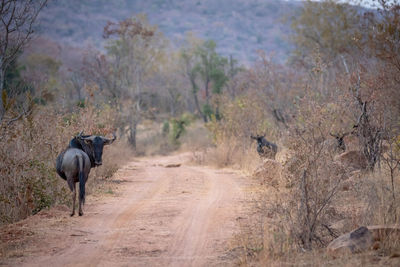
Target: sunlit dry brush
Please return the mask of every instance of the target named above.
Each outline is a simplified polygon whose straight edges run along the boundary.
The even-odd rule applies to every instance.
[[[22,118],[10,124],[3,122],[0,131],[1,138],[0,143],[2,147],[1,152],[1,166],[0,170],[2,178],[0,182],[1,197],[0,201],[1,223],[7,223],[19,220],[56,204],[68,203],[67,188],[61,179],[55,175],[55,161],[57,154],[65,148],[74,135],[83,130],[104,135],[111,134],[114,129],[111,110],[106,107],[97,110],[91,105],[71,113],[62,114],[57,112],[50,106],[37,106],[30,115]],[[98,171],[97,176],[111,176],[116,167],[111,162],[106,164]],[[91,182],[89,177],[89,189]]]
[[[1,156],[1,184],[0,188],[1,192],[0,206],[1,214],[1,223],[12,222],[18,220],[38,211],[55,203],[65,202],[66,190],[58,180],[55,171],[54,164],[57,153],[65,147],[69,138],[67,134],[59,132],[57,128],[61,123],[61,118],[48,109],[36,110],[29,116],[17,121],[9,125],[1,124],[1,140],[0,141],[2,149],[0,150]]]

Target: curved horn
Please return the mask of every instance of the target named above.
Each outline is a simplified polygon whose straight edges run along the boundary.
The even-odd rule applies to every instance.
[[[80,136],[82,135],[78,136],[80,138],[78,139],[85,140],[94,141],[94,138],[97,137],[93,135],[85,136]]]
[[[110,139],[100,136],[102,139],[104,143],[104,145],[109,145],[113,143],[116,139],[116,137],[115,133],[111,134],[114,136],[112,137],[114,138]]]

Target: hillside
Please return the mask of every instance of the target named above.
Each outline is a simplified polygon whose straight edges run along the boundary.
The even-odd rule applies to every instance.
[[[148,17],[150,23],[158,25],[160,30],[176,45],[182,39],[186,32],[192,32],[204,39],[212,39],[216,41],[220,52],[227,56],[232,54],[243,62],[250,62],[255,59],[257,50],[261,49],[269,53],[274,53],[277,61],[284,61],[290,50],[290,45],[287,38],[290,31],[290,24],[283,22],[299,7],[300,3],[272,0],[221,0],[217,1],[207,0],[154,0],[150,1],[128,0],[109,1],[101,0],[83,1],[72,0],[68,1],[52,1],[41,15],[40,21],[42,34],[61,42],[76,46],[81,46],[90,42],[98,47],[102,47],[102,34],[103,28],[107,21],[116,21],[124,19],[134,14],[145,13]]]

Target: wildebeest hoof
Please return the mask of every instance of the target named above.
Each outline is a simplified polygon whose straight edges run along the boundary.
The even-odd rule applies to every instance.
[[[79,212],[79,216],[83,216],[83,212]]]
[[[71,213],[70,215],[71,217],[74,216],[75,213]]]

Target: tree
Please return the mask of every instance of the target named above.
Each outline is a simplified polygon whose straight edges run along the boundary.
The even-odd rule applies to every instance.
[[[381,159],[385,156],[382,150],[382,143],[384,139],[386,143],[391,140],[396,139],[399,133],[399,123],[398,118],[400,114],[400,40],[400,6],[398,1],[375,0],[374,3],[377,9],[372,11],[368,10],[363,14],[361,26],[355,42],[358,49],[364,54],[364,61],[360,65],[360,69],[357,74],[353,75],[351,90],[354,97],[355,106],[358,110],[355,126],[355,132],[357,132],[364,154],[368,160],[370,170],[375,168],[376,163],[380,164]]]
[[[62,63],[48,55],[32,53],[23,60],[21,60],[25,67],[24,73],[23,74],[24,80],[33,86],[35,99],[41,103],[45,103],[50,100],[54,99],[55,90],[60,87],[59,82],[59,71]]]
[[[195,70],[200,76],[203,84],[205,100],[206,102],[203,106],[203,113],[206,117],[206,121],[212,117],[210,116],[214,114],[218,118],[220,117],[219,110],[219,106],[217,102],[213,108],[210,102],[212,94],[220,95],[224,86],[228,79],[227,75],[225,73],[225,67],[228,63],[228,60],[224,57],[219,55],[216,51],[216,44],[213,40],[208,40],[203,45],[198,47],[196,53],[200,61],[195,65]]]
[[[192,92],[197,110],[206,123],[214,114],[218,119],[219,113],[218,104],[212,105],[211,101],[212,95],[220,95],[228,80],[228,77],[226,68],[228,65],[228,60],[224,57],[219,55],[216,51],[216,45],[214,41],[210,40],[196,45],[194,48],[185,48],[182,52],[182,56],[184,63],[187,77],[189,78],[192,88]],[[197,93],[201,90],[202,91],[205,102],[201,108]],[[201,82],[201,86],[197,83]]]
[[[400,71],[400,5],[398,1],[374,0],[378,3],[379,7],[377,12],[366,12],[363,17],[363,29],[367,34],[366,38],[358,38],[357,41],[358,46],[366,53],[379,59],[391,65],[396,73],[393,78],[399,85],[400,83],[399,75]]]
[[[184,110],[187,103],[185,100],[190,97],[190,101],[192,99],[191,96],[187,96],[187,91],[184,89],[187,88],[188,80],[180,73],[181,67],[180,54],[178,51],[177,53],[173,52],[168,54],[165,65],[168,68],[163,68],[159,71],[150,79],[149,84],[151,88],[162,88],[162,91],[158,90],[157,95],[157,99],[154,99],[154,101],[158,102],[153,105],[157,107],[157,111],[164,112],[169,112],[170,116],[174,117],[180,115]]]
[[[237,66],[238,62],[236,59],[234,59],[232,55],[230,55],[228,65],[227,75],[228,81],[226,84],[226,88],[232,100],[236,97],[236,90],[239,86],[238,85],[238,79],[236,79],[236,78],[239,73],[239,72],[244,71],[244,68],[240,67]]]
[[[98,51],[91,47],[89,47],[83,59],[83,65],[82,70],[80,70],[86,81],[95,84],[99,87],[101,91],[106,93],[108,98],[112,101],[115,105],[122,96],[122,79],[120,79],[118,71],[118,65],[114,65],[115,59],[104,54]]]
[[[28,85],[21,75],[21,72],[25,70],[25,66],[24,65],[20,65],[18,64],[16,59],[12,60],[14,61],[11,61],[5,73],[3,89],[8,97],[13,96],[15,96],[21,94],[26,91],[29,87]]]
[[[206,123],[207,119],[202,110],[200,106],[200,103],[198,98],[198,94],[199,88],[197,84],[197,72],[195,66],[197,61],[196,54],[196,48],[202,44],[202,41],[193,36],[194,35],[188,34],[185,41],[186,42],[186,46],[182,48],[181,54],[183,70],[185,76],[189,79],[191,87],[191,94],[193,97],[195,108],[200,116],[201,116]],[[190,106],[189,109],[193,109]]]
[[[1,0],[0,3],[0,80],[0,122],[3,118],[5,113],[5,104],[7,100],[7,95],[4,89],[5,74],[8,68],[25,46],[30,40],[34,31],[34,24],[39,13],[47,3],[47,0],[33,1],[35,0]]]
[[[294,33],[291,38],[295,46],[294,56],[294,60],[306,64],[306,57],[310,54],[317,48],[322,53],[324,62],[331,62],[339,56],[339,62],[343,63],[344,67],[347,68],[346,62],[342,56],[349,53],[352,49],[354,45],[354,39],[359,27],[359,18],[357,13],[357,9],[348,4],[340,3],[336,0],[327,0],[320,2],[307,0],[304,4],[300,11],[300,15],[295,17],[292,22],[292,26]]]
[[[119,99],[121,108],[125,107],[126,118],[129,128],[129,134],[128,139],[133,147],[136,148],[136,137],[137,127],[141,120],[148,110],[148,94],[145,87],[145,80],[160,67],[163,60],[166,43],[162,35],[155,26],[149,25],[145,16],[141,15],[116,23],[108,22],[104,29],[104,36],[108,41],[106,48],[109,57],[112,63],[110,65],[111,71],[120,83],[118,87],[114,86],[108,89],[120,90],[118,95],[124,99]]]

